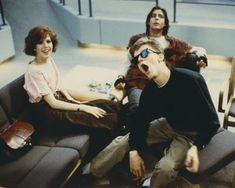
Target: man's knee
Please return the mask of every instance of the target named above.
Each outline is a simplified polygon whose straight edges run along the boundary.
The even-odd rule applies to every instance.
[[[176,179],[178,175],[178,171],[175,167],[175,165],[171,162],[166,160],[162,160],[157,163],[153,172],[151,180],[151,187],[163,187]]]
[[[92,174],[98,177],[102,177],[103,176],[115,165],[123,159],[125,155],[129,150],[129,146],[128,142],[129,138],[129,134],[124,135],[126,136],[121,136],[116,138],[105,148],[91,161],[91,170]]]

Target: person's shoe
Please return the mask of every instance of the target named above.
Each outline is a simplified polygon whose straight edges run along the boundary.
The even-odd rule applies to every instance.
[[[122,102],[125,96],[125,94],[124,90],[114,89],[110,91],[109,94],[110,100],[115,101],[119,103],[123,103]]]
[[[91,174],[81,174],[78,178],[78,180],[77,180],[79,184],[78,187],[83,186],[85,186],[83,187],[90,185],[88,186],[95,185],[98,179],[98,178]]]
[[[142,187],[150,187],[150,183],[151,177],[148,178],[142,181]]]

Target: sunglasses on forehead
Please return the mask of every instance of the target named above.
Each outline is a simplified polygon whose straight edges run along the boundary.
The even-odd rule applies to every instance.
[[[131,63],[136,65],[140,62],[138,60],[140,55],[141,58],[145,58],[148,57],[149,53],[153,52],[151,53],[158,53],[150,49],[147,48],[143,50],[139,53],[141,54],[139,54],[132,59],[131,62]]]

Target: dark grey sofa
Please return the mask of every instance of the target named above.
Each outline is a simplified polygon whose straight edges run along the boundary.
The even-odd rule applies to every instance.
[[[27,153],[13,161],[7,162],[0,161],[0,187],[20,187],[24,188],[31,187],[38,188],[36,187],[45,188],[62,187],[67,180],[71,177],[73,173],[79,166],[82,158],[84,157],[88,150],[89,142],[89,136],[85,134],[76,134],[72,132],[68,132],[61,134],[50,135],[38,133],[37,127],[34,123],[33,115],[31,113],[31,106],[29,103],[27,94],[23,88],[24,79],[23,75],[0,89],[0,130],[4,127],[8,126],[13,119],[22,119],[30,122],[34,125],[36,129],[33,147]]]

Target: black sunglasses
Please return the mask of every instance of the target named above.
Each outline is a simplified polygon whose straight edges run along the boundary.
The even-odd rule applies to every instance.
[[[139,60],[139,56],[143,58],[149,57],[148,56],[150,52],[156,53],[158,53],[150,49],[147,48],[143,50],[139,53],[141,54],[139,54],[132,59],[131,62],[133,64],[137,65],[139,63],[138,58]]]

